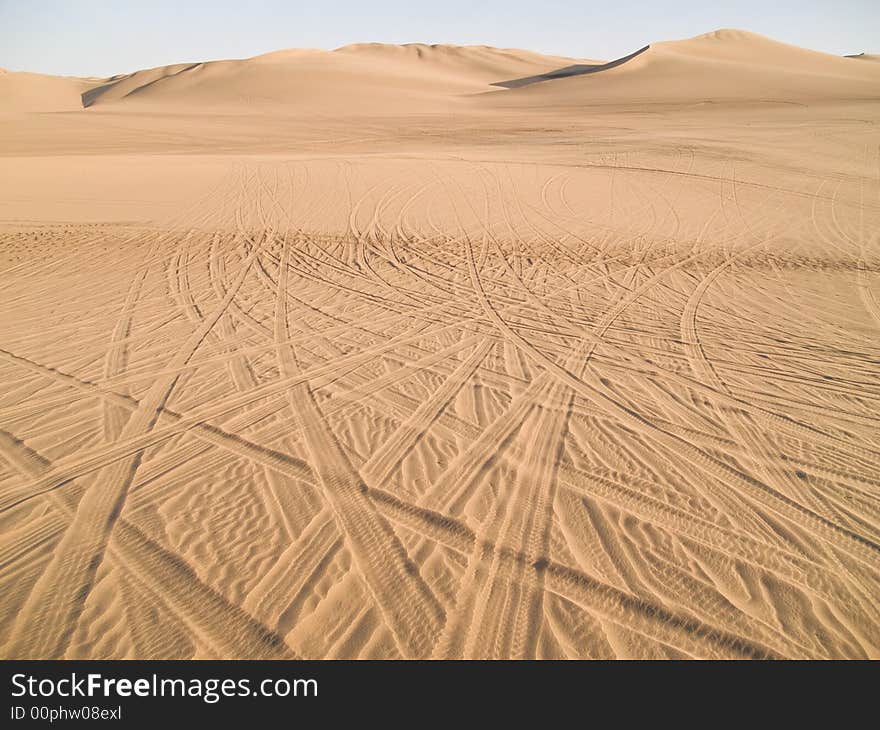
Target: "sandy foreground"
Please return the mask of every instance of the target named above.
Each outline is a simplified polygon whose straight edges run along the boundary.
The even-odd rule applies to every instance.
[[[241,61],[182,64],[109,79],[57,78],[9,72],[0,75],[0,651],[5,658],[877,658],[880,653],[880,65],[877,55],[839,59],[734,30],[653,45],[620,64],[486,48],[362,45],[331,51],[286,51]]]

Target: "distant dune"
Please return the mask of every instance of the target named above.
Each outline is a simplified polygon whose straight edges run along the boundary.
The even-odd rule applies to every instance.
[[[477,47],[410,45],[357,44],[330,51],[280,51],[245,60],[182,64],[136,72],[93,88],[83,97],[86,106],[123,102],[128,105],[159,107],[166,105],[189,109],[226,109],[336,111],[396,111],[440,108],[463,95],[485,90],[491,82],[505,77],[546,71],[572,60],[524,51]]]
[[[880,97],[880,72],[871,64],[859,63],[850,58],[834,56],[778,42],[757,34],[738,30],[719,30],[685,40],[654,43],[620,64],[608,64],[607,70],[587,75],[580,74],[560,79],[546,79],[544,83],[530,84],[509,93],[498,92],[493,98],[502,103],[530,104],[535,103],[570,105],[594,103],[599,100],[693,102],[721,100],[801,101],[855,97]]]
[[[26,112],[63,111],[110,105],[122,109],[216,112],[367,114],[444,112],[464,105],[495,104],[523,106],[549,104],[575,106],[605,100],[692,102],[723,100],[797,101],[822,98],[875,97],[880,94],[880,73],[871,54],[839,57],[792,46],[750,32],[723,29],[685,40],[653,43],[617,60],[602,61],[550,56],[517,49],[500,49],[485,46],[354,44],[331,51],[292,48],[241,60],[180,63],[98,80],[7,72],[0,76],[0,111]],[[481,100],[473,97],[493,89],[506,88]]]

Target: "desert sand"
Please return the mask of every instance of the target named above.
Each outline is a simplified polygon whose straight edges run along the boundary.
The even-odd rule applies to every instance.
[[[623,59],[575,59],[483,47],[363,44],[334,50],[289,50],[244,60],[182,63],[101,80],[11,72],[0,73],[0,651],[4,658],[879,658],[880,640],[880,67],[875,56],[835,57],[740,31],[724,30],[685,40],[650,43]]]

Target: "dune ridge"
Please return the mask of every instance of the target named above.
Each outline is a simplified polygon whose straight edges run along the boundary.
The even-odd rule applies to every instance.
[[[517,49],[413,43],[400,46],[376,43],[353,44],[330,51],[314,49],[287,49],[240,60],[179,63],[102,79],[74,79],[33,74],[7,73],[0,82],[0,109],[8,111],[69,111],[78,108],[75,96],[79,93],[82,107],[157,108],[172,104],[178,110],[296,113],[401,113],[414,107],[430,114],[481,103],[480,94],[499,87],[516,93],[488,95],[491,104],[524,106],[533,103],[589,104],[596,100],[668,101],[673,103],[747,99],[793,101],[827,98],[876,97],[878,77],[874,64],[853,62],[874,60],[870,54],[840,57],[804,49],[741,30],[722,29],[684,40],[652,43],[613,61],[581,60],[544,55]]]

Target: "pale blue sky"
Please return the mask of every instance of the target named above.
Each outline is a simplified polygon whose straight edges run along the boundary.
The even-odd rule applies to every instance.
[[[308,2],[284,2],[280,0],[248,0],[204,2],[157,0],[150,2],[95,0],[0,0],[0,67],[59,74],[104,76],[177,62],[246,57],[287,47],[333,48],[354,42],[487,44],[581,57],[613,59],[650,42],[686,37],[722,27],[743,28],[791,43],[836,54],[880,51],[880,0],[669,0],[657,2],[618,0],[593,2],[565,0],[436,0],[426,3],[397,0],[312,0]]]

